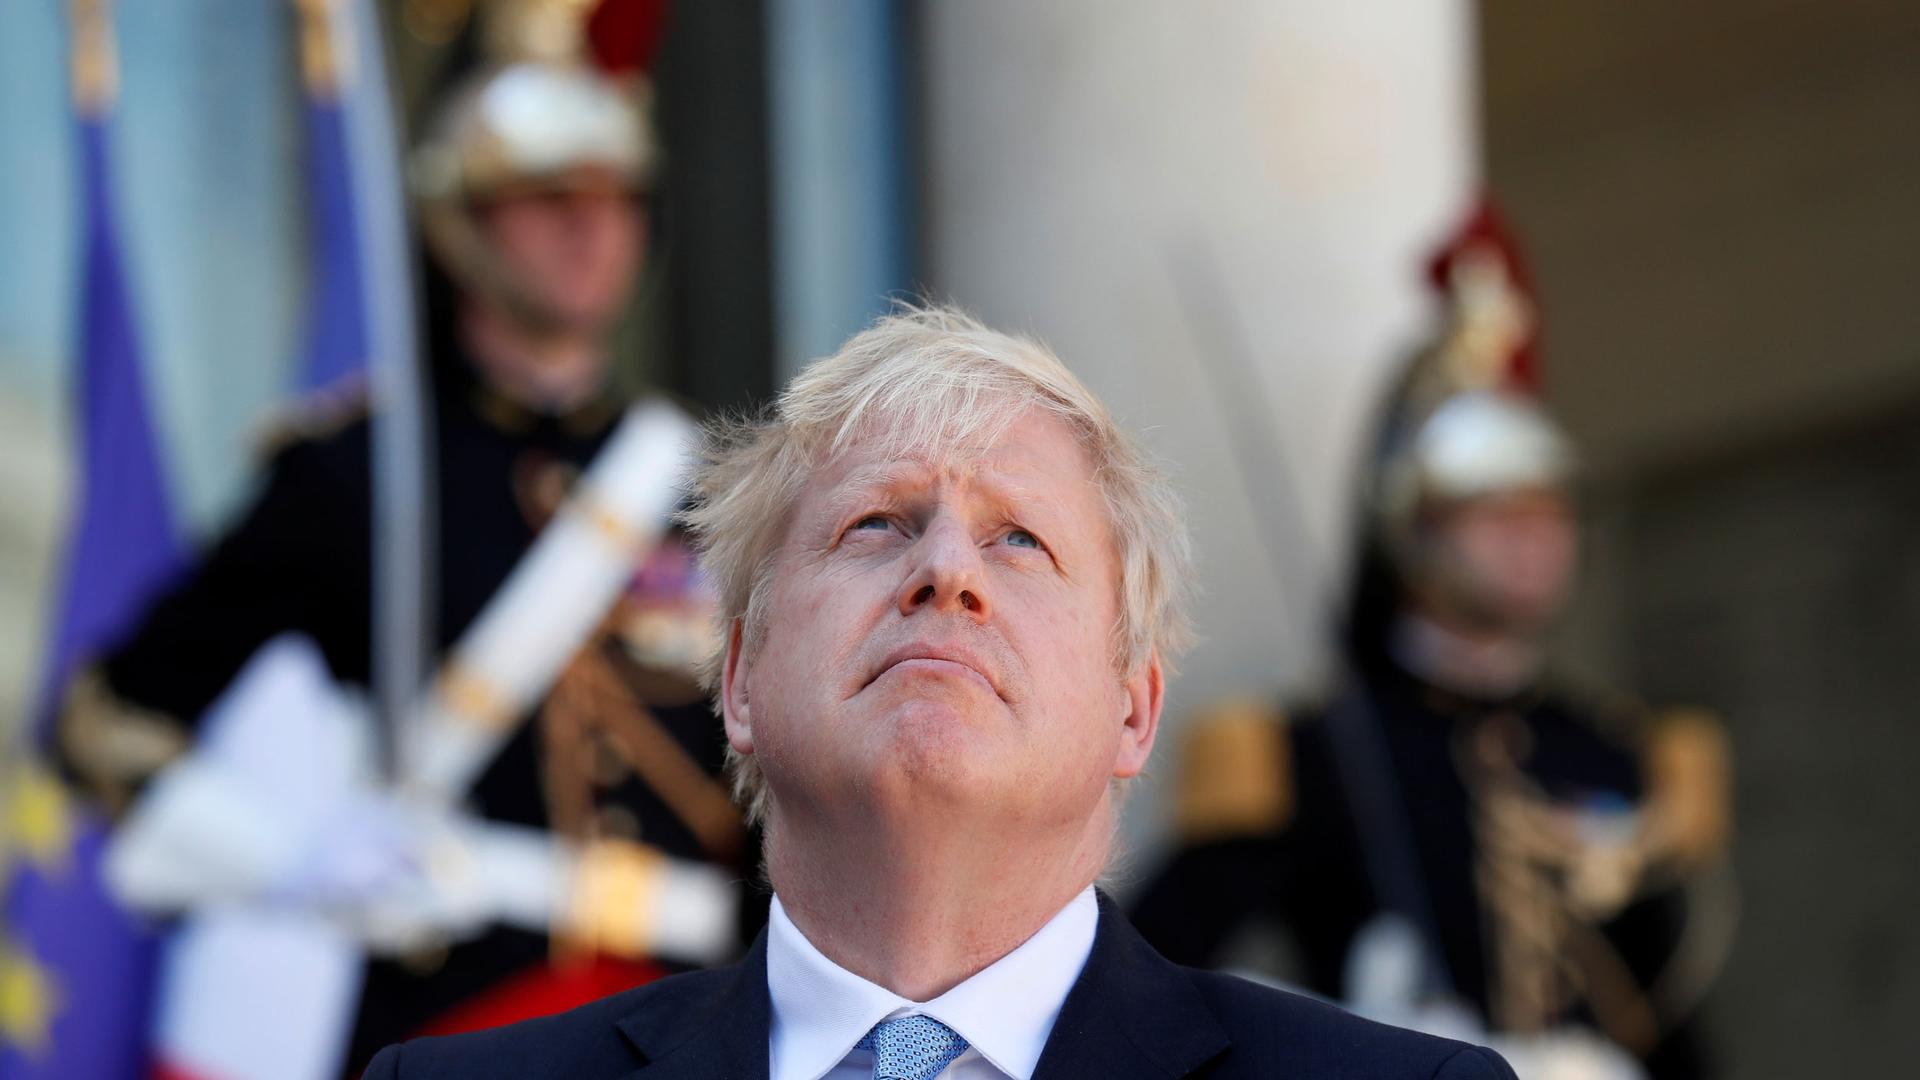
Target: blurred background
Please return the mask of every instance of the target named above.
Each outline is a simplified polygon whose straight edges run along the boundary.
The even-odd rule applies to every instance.
[[[1311,698],[1339,667],[1334,628],[1354,561],[1370,437],[1407,361],[1446,317],[1426,268],[1478,206],[1492,203],[1522,255],[1538,323],[1538,394],[1576,449],[1581,568],[1572,604],[1550,640],[1554,666],[1578,683],[1711,712],[1730,739],[1736,903],[1712,909],[1735,936],[1697,1023],[1718,1076],[1898,1075],[1919,1051],[1919,789],[1906,775],[1920,745],[1920,408],[1920,7],[1888,0],[1719,0],[1694,4],[1417,0],[1373,4],[784,0],[546,4],[598,22],[597,54],[652,119],[660,150],[640,189],[649,221],[643,264],[605,336],[617,387],[667,391],[696,411],[749,408],[900,298],[931,296],[1050,343],[1169,464],[1188,500],[1200,567],[1199,646],[1172,685],[1159,767],[1129,802],[1127,896],[1184,842],[1176,811],[1186,725],[1214,701]],[[23,775],[58,708],[47,687],[88,469],[84,417],[104,320],[127,330],[151,427],[150,457],[188,567],[256,505],[314,345],[317,284],[331,279],[313,102],[337,108],[367,342],[358,359],[382,409],[435,390],[431,260],[422,261],[402,148],[424,140],[455,86],[502,58],[484,28],[510,0],[96,3],[26,0],[0,6],[0,703],[12,761],[6,805],[10,871],[41,857],[47,804]],[[0,961],[0,1067],[44,1076],[74,1002],[17,924]],[[323,94],[302,57],[319,31],[342,74]],[[104,654],[139,623],[143,599],[84,645]],[[96,274],[105,250],[125,288],[103,301]],[[105,22],[114,45],[89,52],[79,30]],[[103,148],[100,199],[90,198],[90,145]],[[118,92],[87,96],[97,62]]]

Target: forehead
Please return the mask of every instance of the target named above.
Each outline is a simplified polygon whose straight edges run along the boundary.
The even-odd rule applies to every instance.
[[[1497,518],[1541,516],[1564,517],[1571,515],[1574,508],[1569,494],[1555,487],[1540,486],[1492,492],[1461,499],[1439,506],[1442,516],[1465,518]]]
[[[915,433],[870,427],[851,438],[843,449],[815,472],[800,497],[801,512],[871,493],[900,493],[943,487],[956,487],[973,493],[1021,501],[1060,501],[1060,511],[1099,512],[1099,493],[1091,457],[1072,425],[1044,410],[1030,407],[963,440],[915,437]]]

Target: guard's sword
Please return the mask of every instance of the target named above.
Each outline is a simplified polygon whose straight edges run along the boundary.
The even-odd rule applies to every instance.
[[[693,423],[681,410],[662,400],[633,406],[573,492],[482,613],[454,647],[404,735],[400,777],[404,789],[431,802],[446,804],[461,799],[593,632],[639,565],[658,543],[679,500],[697,435]]]

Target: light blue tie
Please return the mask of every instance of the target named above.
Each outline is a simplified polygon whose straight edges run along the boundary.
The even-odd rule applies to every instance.
[[[930,1080],[968,1049],[968,1043],[951,1029],[933,1018],[921,1014],[880,1022],[856,1044],[858,1048],[870,1050],[874,1055],[874,1080]]]

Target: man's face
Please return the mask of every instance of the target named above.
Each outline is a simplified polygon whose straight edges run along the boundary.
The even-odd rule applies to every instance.
[[[642,260],[646,224],[640,206],[614,177],[589,174],[574,177],[565,188],[509,194],[489,202],[479,214],[482,227],[495,254],[537,302],[563,324],[583,330],[600,330],[618,319]]]
[[[1105,505],[1087,454],[1066,424],[1029,410],[990,445],[931,458],[890,455],[876,439],[859,441],[810,480],[796,504],[763,611],[764,631],[748,652],[736,628],[722,689],[728,736],[736,750],[755,755],[770,787],[774,821],[934,814],[956,826],[1074,827],[1105,810],[1111,780],[1136,774],[1145,764],[1159,715],[1161,679],[1157,660],[1124,677],[1115,660],[1119,567]]]
[[[1549,626],[1564,608],[1570,590],[1578,554],[1578,535],[1571,509],[1564,495],[1548,489],[1503,494],[1465,501],[1438,512],[1431,531],[1438,571],[1451,586],[1447,591],[1470,619],[1503,630],[1535,633]]]

